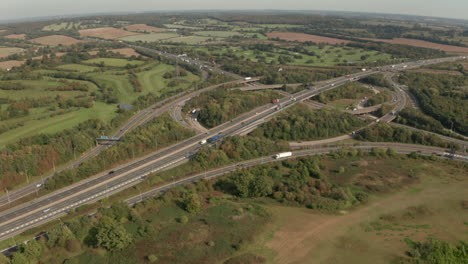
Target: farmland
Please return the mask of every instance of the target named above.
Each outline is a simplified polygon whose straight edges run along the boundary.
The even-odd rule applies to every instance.
[[[9,69],[13,67],[19,66],[25,63],[23,62],[25,61],[14,60],[10,60],[8,61],[4,61],[0,62],[0,69]]]
[[[0,58],[3,58],[16,53],[19,53],[23,51],[24,50],[20,48],[10,47],[0,47]]]
[[[341,39],[325,37],[321,36],[301,33],[283,32],[273,32],[271,33],[266,33],[266,35],[270,38],[277,38],[288,41],[296,41],[303,42],[310,41],[316,43],[325,43],[334,45],[335,44],[345,44],[349,42],[349,41]]]
[[[57,69],[74,71],[79,72],[91,72],[99,68],[96,67],[90,66],[89,65],[77,64],[65,64],[57,67]]]
[[[57,23],[49,25],[46,26],[41,29],[44,31],[58,31],[65,30],[76,29],[80,27],[81,23],[80,22],[74,23],[76,22],[64,22],[60,23]]]
[[[397,38],[393,39],[367,39],[365,40],[369,40],[389,43],[394,44],[398,44],[414,46],[426,48],[437,49],[442,50],[448,52],[465,54],[468,53],[468,48],[466,47],[461,47],[441,44],[420,40],[404,38]]]
[[[382,53],[375,51],[367,51],[362,49],[347,47],[340,47],[330,46],[320,47],[312,45],[305,47],[308,53],[308,54],[290,51],[280,48],[274,48],[268,51],[262,51],[240,47],[212,47],[208,48],[204,47],[194,47],[195,50],[207,52],[215,56],[224,56],[230,54],[234,54],[244,60],[247,60],[255,62],[263,62],[271,64],[278,64],[276,63],[292,65],[315,66],[322,66],[344,64],[354,64],[379,61],[390,61],[392,57],[388,54]],[[309,54],[315,54],[315,56],[307,55]]]
[[[130,31],[139,32],[161,32],[166,30],[167,29],[155,27],[146,25],[147,24],[133,24],[131,25],[125,26],[124,28]]]
[[[26,35],[27,34],[12,34],[4,36],[5,38],[10,39],[25,39]]]
[[[130,36],[121,37],[120,39],[122,40],[134,42],[138,41],[147,42],[159,41],[178,37],[181,35],[174,33],[152,33],[150,34],[144,34],[140,35]]]
[[[202,43],[212,38],[209,37],[197,36],[183,36],[179,37],[162,40],[164,42],[168,42],[181,43],[189,45],[198,44]]]
[[[87,29],[79,30],[80,35],[82,36],[89,37],[93,37],[107,39],[115,39],[124,37],[129,36],[139,35],[140,33],[131,32],[120,29],[109,27],[101,27],[103,28],[99,28]]]
[[[83,41],[71,37],[60,35],[53,35],[49,36],[41,37],[29,40],[29,41],[43,45],[48,46],[69,45],[77,44],[78,43],[82,43]]]

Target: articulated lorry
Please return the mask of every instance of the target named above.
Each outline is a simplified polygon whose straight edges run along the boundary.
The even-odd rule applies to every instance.
[[[275,159],[279,159],[281,158],[288,157],[292,156],[292,152],[282,152],[284,153],[279,153],[275,155],[274,156]]]

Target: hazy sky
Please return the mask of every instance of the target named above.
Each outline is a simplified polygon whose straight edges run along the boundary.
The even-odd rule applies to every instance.
[[[241,0],[0,0],[1,5],[0,14],[0,20],[30,17],[75,14],[105,12],[121,12],[175,10],[220,9],[276,9],[299,10],[329,10],[375,12],[405,14],[411,14],[431,16],[457,18],[468,19],[468,0],[320,0]]]

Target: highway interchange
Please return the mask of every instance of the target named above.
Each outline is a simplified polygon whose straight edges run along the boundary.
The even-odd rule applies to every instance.
[[[127,188],[144,180],[147,175],[153,172],[164,170],[182,163],[186,161],[202,147],[198,142],[216,135],[224,137],[238,134],[247,129],[254,128],[278,112],[291,106],[298,102],[303,101],[322,92],[335,88],[341,85],[378,72],[390,70],[402,70],[429,64],[461,59],[457,57],[451,57],[442,59],[428,60],[383,67],[333,79],[324,84],[310,87],[289,97],[280,99],[279,103],[265,105],[210,130],[206,133],[198,135],[152,154],[132,163],[123,166],[110,173],[103,173],[25,204],[3,212],[0,216],[0,239],[2,240],[27,229],[41,224],[63,215],[68,211],[84,204],[99,200],[111,194]],[[381,118],[381,122],[390,122],[396,115],[387,115]],[[394,110],[397,114],[406,104],[399,102]],[[418,146],[408,151],[422,151],[428,147]],[[161,107],[160,112],[167,111],[171,106]],[[181,96],[177,102],[187,99]],[[433,149],[431,153],[438,152]],[[185,179],[178,181],[184,183]],[[398,147],[398,151],[404,151]],[[312,149],[308,152],[314,153]]]

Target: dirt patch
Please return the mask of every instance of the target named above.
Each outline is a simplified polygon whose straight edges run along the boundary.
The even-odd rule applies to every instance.
[[[139,32],[160,32],[165,31],[165,29],[157,27],[149,26],[145,24],[134,24],[124,27],[126,29],[130,31]]]
[[[325,37],[316,35],[306,34],[302,33],[284,32],[273,32],[271,33],[266,33],[266,35],[270,38],[277,38],[289,41],[295,41],[304,42],[309,41],[317,43],[325,43],[335,45],[333,44],[338,44],[347,43],[351,41],[341,39]]]
[[[13,67],[20,66],[24,63],[24,61],[12,60],[8,61],[6,61],[0,62],[0,69],[5,69],[3,70],[9,69]]]
[[[115,39],[127,36],[140,35],[140,33],[131,32],[120,29],[109,27],[102,27],[104,28],[99,28],[89,29],[79,30],[80,35],[83,36],[93,37],[107,39]]]
[[[135,56],[141,56],[141,54],[137,53],[134,49],[130,48],[122,48],[118,49],[111,49],[107,51],[111,51],[115,53],[118,53],[125,56],[129,57],[134,55]],[[91,52],[87,52],[91,55],[95,55],[99,52],[97,51],[89,51]]]
[[[413,39],[404,38],[386,39],[361,38],[361,39],[375,41],[384,42],[394,44],[398,44],[414,46],[440,50],[448,52],[461,53],[468,53],[468,48],[441,44],[426,41]]]
[[[4,36],[5,38],[12,39],[25,39],[26,34],[12,34]]]
[[[33,39],[29,41],[43,45],[50,46],[67,45],[71,45],[84,42],[83,40],[79,40],[74,38],[62,35],[53,35],[49,36],[41,37]]]
[[[382,198],[363,207],[346,214],[336,215],[328,215],[301,208],[279,207],[274,207],[275,215],[281,216],[282,225],[275,233],[272,240],[265,244],[277,252],[275,263],[290,264],[295,263],[388,263],[388,258],[404,252],[405,246],[401,241],[406,235],[416,239],[426,237],[427,233],[417,232],[418,228],[413,228],[410,234],[396,235],[390,239],[389,237],[376,234],[372,234],[374,240],[370,239],[360,240],[364,235],[369,234],[362,229],[363,223],[368,223],[384,214],[391,214],[397,217],[417,216],[417,218],[427,219],[427,224],[431,226],[430,232],[439,238],[457,240],[460,235],[459,228],[461,216],[459,211],[448,208],[446,212],[440,212],[440,208],[447,208],[446,203],[457,200],[465,195],[465,191],[468,186],[466,181],[452,181],[448,184],[445,180],[430,181],[429,186],[416,193],[410,189]],[[352,232],[353,240],[359,239],[358,243],[347,240],[346,249],[353,245],[351,251],[338,256],[337,245],[341,237]],[[453,227],[448,228],[447,222],[458,223]],[[436,206],[430,209],[422,205]],[[365,260],[363,255],[370,259]]]
[[[464,75],[460,72],[456,71],[443,70],[427,69],[415,69],[417,70],[412,70],[412,72],[430,73],[433,74],[442,74],[458,76]]]

